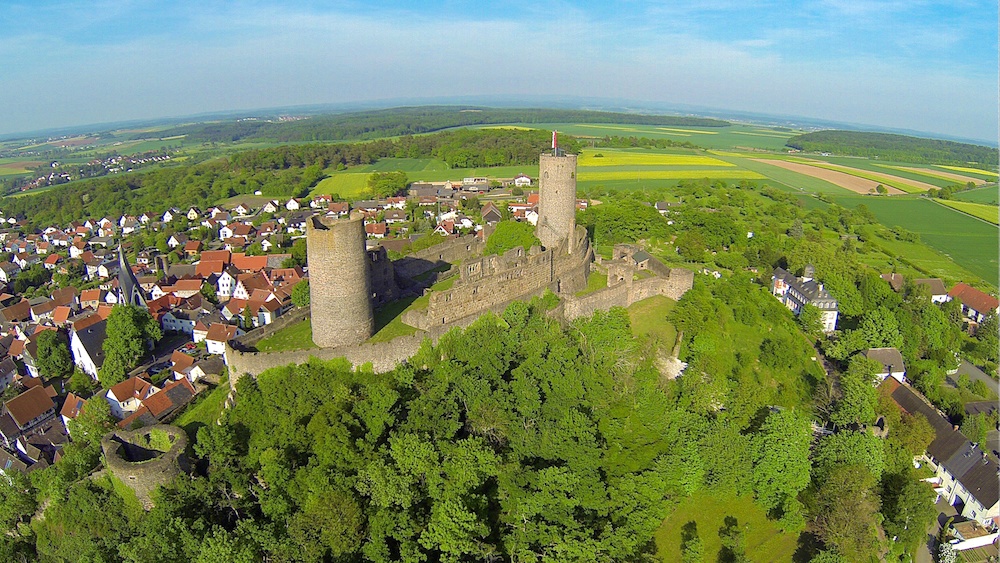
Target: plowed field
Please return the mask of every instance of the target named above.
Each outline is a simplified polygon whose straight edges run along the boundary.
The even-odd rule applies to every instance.
[[[846,173],[788,161],[764,159],[753,159],[753,160],[788,170],[808,176],[824,180],[838,186],[857,193],[866,194],[874,192],[879,182],[851,175]],[[890,195],[905,194],[902,190],[888,186],[884,186]]]

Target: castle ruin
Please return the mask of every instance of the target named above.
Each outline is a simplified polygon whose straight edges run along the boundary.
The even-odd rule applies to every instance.
[[[657,294],[677,299],[694,283],[691,270],[668,268],[635,246],[617,245],[612,261],[597,261],[608,277],[606,287],[582,296],[575,295],[585,288],[595,257],[584,228],[576,226],[576,155],[566,154],[556,146],[554,137],[552,153],[540,155],[539,208],[535,233],[543,246],[511,249],[502,255],[481,255],[485,244],[474,236],[457,237],[393,262],[382,249],[366,252],[363,218],[337,219],[314,216],[307,227],[313,340],[320,349],[261,354],[252,348],[260,337],[255,330],[226,346],[232,388],[243,374],[258,374],[266,368],[303,362],[314,356],[324,359],[344,357],[357,366],[368,364],[375,372],[389,371],[414,353],[426,337],[434,341],[452,327],[465,327],[487,311],[501,312],[513,301],[526,300],[550,291],[562,300],[555,314],[567,321],[615,306],[626,306]],[[416,334],[400,337],[388,342],[366,343],[375,330],[373,308],[408,294],[416,296],[437,279],[457,277],[449,289],[429,292],[426,308],[410,308],[399,320],[419,330]]]

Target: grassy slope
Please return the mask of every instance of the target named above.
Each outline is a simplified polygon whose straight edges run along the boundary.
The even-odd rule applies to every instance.
[[[744,531],[748,558],[752,561],[789,562],[797,548],[798,535],[780,532],[767,518],[763,510],[748,497],[734,497],[730,495],[715,495],[707,491],[701,491],[681,502],[661,525],[654,536],[659,557],[666,563],[681,562],[681,528],[690,521],[696,522],[698,534],[703,542],[705,561],[716,561],[721,545],[718,534],[727,516],[735,517]]]
[[[312,343],[311,319],[307,319],[291,325],[258,342],[256,348],[262,352],[273,352],[290,350],[309,349],[317,347]]]
[[[205,396],[200,398],[193,404],[187,407],[183,413],[175,420],[174,424],[184,429],[190,437],[194,438],[199,428],[216,423],[224,407],[225,400],[228,395],[230,388],[228,380],[223,380],[219,385]]]

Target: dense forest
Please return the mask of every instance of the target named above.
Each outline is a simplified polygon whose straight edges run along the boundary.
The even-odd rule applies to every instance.
[[[186,125],[155,132],[151,138],[186,135],[189,140],[208,142],[230,142],[249,139],[288,142],[336,141],[369,139],[426,133],[454,127],[477,125],[514,123],[601,123],[679,126],[726,127],[730,122],[708,118],[686,116],[652,115],[579,110],[541,109],[509,109],[445,106],[422,106],[397,108],[353,113],[315,116],[305,119],[280,123],[251,120]]]
[[[793,137],[787,141],[787,146],[809,152],[828,152],[839,155],[878,158],[882,160],[918,163],[945,163],[980,166],[985,170],[996,170],[998,158],[998,149],[989,147],[943,140],[920,138],[894,134],[832,130],[804,134]]]
[[[261,191],[264,196],[288,198],[303,196],[323,177],[326,167],[343,168],[370,164],[383,157],[438,158],[455,167],[497,166],[538,163],[539,154],[551,145],[549,132],[537,130],[478,130],[464,129],[422,136],[413,136],[350,144],[318,144],[286,145],[237,153],[227,159],[79,181],[38,193],[3,199],[0,208],[7,216],[24,217],[33,225],[63,225],[78,219],[148,212],[161,213],[170,207],[209,206],[229,197]],[[561,143],[569,150],[577,151],[579,146],[575,140],[566,137]]]

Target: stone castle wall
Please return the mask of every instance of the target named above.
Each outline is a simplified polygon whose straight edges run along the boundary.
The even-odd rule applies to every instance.
[[[333,347],[364,342],[373,335],[374,319],[369,257],[365,247],[365,234],[363,221],[360,215],[353,215],[348,219],[339,219],[317,216],[311,217],[307,223],[308,254],[313,331],[313,340],[319,347]]]
[[[685,269],[671,269],[654,260],[650,260],[650,269],[659,275],[652,278],[633,281],[631,276],[608,287],[580,297],[569,295],[563,297],[563,317],[568,320],[590,316],[599,310],[604,311],[616,306],[627,307],[639,301],[658,295],[665,296],[675,300],[679,299],[693,284],[693,272]],[[660,272],[666,272],[665,276],[656,271],[654,264],[658,266]]]

